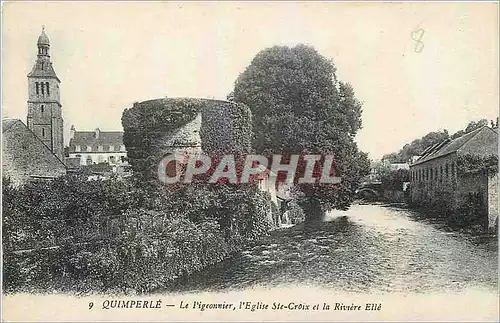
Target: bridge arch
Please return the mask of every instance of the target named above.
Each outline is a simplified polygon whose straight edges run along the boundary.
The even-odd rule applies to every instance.
[[[368,187],[364,187],[359,189],[356,191],[356,196],[363,199],[375,199],[380,197],[380,192],[372,188]]]

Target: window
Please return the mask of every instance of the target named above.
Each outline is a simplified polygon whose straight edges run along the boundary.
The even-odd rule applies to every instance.
[[[447,163],[445,166],[445,177],[448,178],[449,174],[448,165]]]
[[[109,150],[110,152],[114,151],[114,146],[112,145],[109,146]]]
[[[49,82],[44,83],[46,84],[47,95],[49,96],[50,94],[49,86]]]
[[[432,168],[430,170],[430,179],[432,182],[434,175],[433,177],[434,173],[434,172]]]
[[[41,114],[45,113],[44,112],[44,105],[41,105]]]
[[[41,90],[41,94],[44,95],[44,84],[42,81],[40,84]]]
[[[454,161],[451,165],[451,177],[453,178],[455,175],[455,165]]]
[[[86,148],[87,152],[92,152],[92,147],[90,146],[85,147],[87,148],[87,150]]]
[[[41,129],[42,137],[45,137],[45,129],[43,128]]]
[[[443,176],[443,167],[441,164],[440,169],[440,180],[442,180]]]
[[[79,152],[80,150],[81,152],[81,146],[80,145],[76,145],[75,147],[75,151]]]
[[[35,82],[36,88],[36,93],[38,96],[39,92],[39,83],[37,82]]]
[[[98,146],[98,151],[101,152],[103,152],[103,146],[101,145]]]

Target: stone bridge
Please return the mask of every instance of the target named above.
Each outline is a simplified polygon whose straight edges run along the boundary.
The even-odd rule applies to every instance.
[[[356,193],[356,197],[359,198],[369,200],[375,200],[379,198],[383,195],[382,183],[380,181],[376,181],[372,182],[363,182],[355,192]]]

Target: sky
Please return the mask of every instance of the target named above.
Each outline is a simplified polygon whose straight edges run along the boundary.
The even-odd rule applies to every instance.
[[[160,97],[199,97],[225,99],[239,74],[244,71],[258,52],[274,45],[295,45],[300,43],[313,46],[323,55],[332,59],[336,65],[338,78],[353,85],[356,97],[363,103],[362,127],[356,138],[360,148],[376,160],[386,153],[398,151],[403,145],[430,132],[445,129],[452,133],[464,128],[471,121],[483,118],[496,119],[499,108],[498,49],[498,3],[419,3],[231,2],[3,2],[2,23],[2,116],[27,120],[27,76],[36,58],[36,43],[43,24],[51,42],[50,52],[53,65],[60,80],[66,144],[71,124],[78,130],[121,130],[122,111],[137,102]]]

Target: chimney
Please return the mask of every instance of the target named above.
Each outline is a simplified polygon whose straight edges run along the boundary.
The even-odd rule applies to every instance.
[[[74,137],[76,130],[74,126],[75,125],[71,125],[70,132],[70,139],[74,139]]]
[[[100,130],[101,129],[97,128],[95,130],[95,138],[98,139],[99,138]]]

